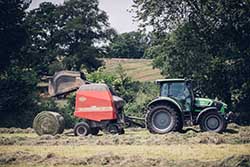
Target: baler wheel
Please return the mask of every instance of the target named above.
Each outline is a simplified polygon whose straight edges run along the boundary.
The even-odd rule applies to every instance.
[[[125,132],[124,128],[121,128],[119,132],[119,134],[125,134]]]
[[[91,127],[90,132],[92,135],[97,135],[99,132],[99,128],[92,128]]]
[[[75,136],[87,136],[90,132],[90,128],[87,122],[81,122],[77,124],[76,124],[74,128],[74,132]]]
[[[107,128],[108,132],[112,134],[123,134],[122,131],[122,129],[120,125],[116,123],[111,123],[113,124],[109,124]],[[124,133],[124,130],[123,131]]]

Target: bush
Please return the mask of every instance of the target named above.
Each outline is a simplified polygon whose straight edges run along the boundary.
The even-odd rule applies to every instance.
[[[37,81],[38,83],[37,77],[33,71],[29,69],[21,69],[17,67],[13,67],[0,75],[1,82],[0,83],[0,127],[17,127],[26,128],[31,126],[33,119],[38,112],[38,108],[37,104],[38,100],[38,95],[36,91],[37,87]]]
[[[149,82],[145,82],[147,83],[139,83],[139,90],[136,95],[134,100],[126,104],[124,108],[125,114],[128,115],[132,116],[143,117],[145,116],[146,108],[150,101],[156,97],[158,93],[158,88],[156,84]]]

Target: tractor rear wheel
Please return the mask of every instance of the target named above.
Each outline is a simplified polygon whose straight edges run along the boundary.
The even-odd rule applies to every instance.
[[[200,123],[200,129],[203,131],[211,131],[219,133],[224,131],[226,128],[226,121],[219,113],[215,112],[211,112],[204,114],[201,119],[199,125]]]
[[[90,132],[90,128],[87,122],[81,122],[77,124],[76,124],[74,128],[74,132],[75,136],[87,136]]]
[[[151,107],[146,115],[146,126],[148,130],[152,133],[164,134],[175,130],[180,126],[179,124],[180,119],[178,119],[178,115],[176,110],[175,112],[175,109],[169,106],[161,105],[157,105],[159,106],[155,106]]]

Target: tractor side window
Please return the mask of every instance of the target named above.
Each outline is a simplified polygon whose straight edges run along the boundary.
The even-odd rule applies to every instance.
[[[180,82],[181,83],[174,83],[170,84],[169,95],[170,96],[172,96],[178,99],[183,99],[184,94],[183,91],[184,93],[185,84]]]
[[[187,85],[183,82],[179,82],[181,83],[174,83],[170,84],[169,95],[170,96],[171,96],[177,99],[182,105],[184,109],[185,110],[187,111],[191,111],[191,97],[190,92],[186,86]]]
[[[168,96],[168,85],[169,84],[165,83],[161,86],[161,96]]]

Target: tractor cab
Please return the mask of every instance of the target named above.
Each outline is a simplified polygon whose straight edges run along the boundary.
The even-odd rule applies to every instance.
[[[178,104],[180,104],[182,111],[187,112],[191,112],[192,109],[195,101],[195,99],[192,87],[191,80],[179,79],[164,79],[160,80],[157,80],[156,83],[160,85],[160,97],[169,97],[177,101]]]

